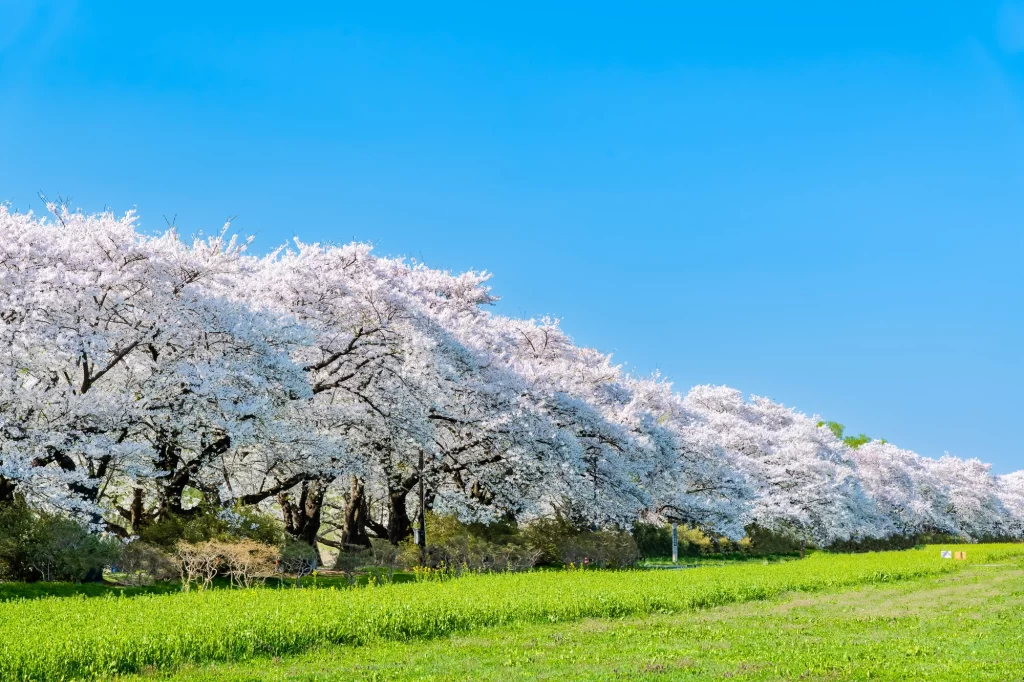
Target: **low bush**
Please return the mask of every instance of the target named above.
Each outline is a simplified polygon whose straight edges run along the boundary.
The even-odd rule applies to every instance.
[[[348,550],[339,552],[334,562],[333,570],[341,574],[346,579],[349,584],[355,584],[356,580],[356,575],[359,570],[364,568],[366,564],[372,562],[371,552],[363,548],[358,549],[354,548],[349,548]]]
[[[144,586],[171,580],[178,576],[178,570],[173,557],[158,547],[135,539],[125,546],[116,565],[117,572],[120,573],[120,579],[125,585],[134,586]]]
[[[745,529],[751,545],[751,554],[758,556],[773,555],[800,554],[801,542],[788,535],[776,532],[754,525],[750,525]]]
[[[255,542],[251,540],[243,540],[239,542],[223,544],[221,551],[225,564],[226,571],[235,585],[241,588],[250,588],[261,584],[275,573],[281,554],[276,547]]]
[[[235,542],[208,541],[200,543],[179,542],[175,557],[184,591],[188,591],[194,586],[200,591],[208,589],[218,575],[229,577],[233,585],[243,588],[250,588],[262,583],[280,569],[282,554],[276,547],[246,540]]]
[[[222,544],[214,541],[207,541],[199,543],[180,542],[176,550],[175,557],[180,574],[182,590],[187,592],[194,586],[201,591],[209,588],[215,577],[223,570]]]
[[[685,557],[721,556],[739,558],[775,555],[798,554],[800,550],[800,542],[789,537],[766,530],[753,525],[746,528],[747,536],[737,541],[724,537],[709,536],[697,528],[680,523],[677,528],[678,538],[678,556]],[[663,558],[671,556],[671,524],[658,525],[638,523],[633,526],[633,535],[643,558]]]
[[[301,587],[302,578],[313,574],[318,570],[320,558],[317,549],[301,541],[290,541],[285,544],[281,550],[277,564],[277,572],[295,576],[296,586]]]
[[[462,523],[456,517],[427,514],[427,566],[457,575],[466,572],[482,573],[526,570],[533,567],[539,554],[525,545],[515,525],[500,522],[492,525]],[[400,560],[406,567],[417,566],[420,560],[420,548],[411,542],[402,545]]]
[[[256,508],[242,506],[228,510],[202,502],[182,515],[169,514],[139,529],[138,536],[142,541],[162,548],[166,551],[174,551],[180,541],[196,544],[208,541],[233,542],[248,540],[264,545],[281,546],[286,541],[284,528],[280,521]]]
[[[911,535],[899,535],[883,538],[868,538],[835,542],[826,548],[831,551],[851,553],[864,552],[891,551],[912,548],[919,545],[917,536]]]
[[[402,549],[391,544],[388,540],[372,538],[371,547],[368,551],[369,561],[374,570],[372,572],[378,582],[388,583],[393,581],[395,573],[402,567]],[[338,558],[339,561],[343,560],[345,553],[341,553]]]
[[[654,524],[638,522],[633,525],[632,533],[640,555],[644,558],[667,557],[671,555],[672,545],[671,524]]]
[[[536,519],[524,527],[521,534],[523,543],[530,549],[536,552],[538,556],[537,563],[543,566],[558,566],[563,564],[563,548],[578,535],[586,531],[576,527],[571,521],[561,514],[557,514],[553,516]]]
[[[9,580],[23,580],[31,576],[32,572],[28,563],[26,540],[30,536],[35,517],[23,499],[19,498],[12,502],[0,504],[0,579]]]
[[[642,556],[636,540],[628,531],[616,529],[593,530],[576,526],[563,515],[538,519],[525,527],[522,532],[523,544],[537,555],[537,564],[551,566],[567,565],[613,568],[626,568],[637,562]]]
[[[77,582],[102,580],[102,569],[119,559],[122,548],[121,543],[114,537],[95,534],[77,520],[53,513],[32,511],[22,500],[0,506],[0,575],[7,579],[54,582],[58,581]]]
[[[630,533],[619,530],[602,530],[593,532],[580,533],[565,539],[559,546],[560,559],[566,566],[585,567],[614,568],[618,569],[627,568],[635,564],[641,557],[638,546]]]

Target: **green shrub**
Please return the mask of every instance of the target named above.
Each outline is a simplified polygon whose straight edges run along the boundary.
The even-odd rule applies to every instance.
[[[31,573],[26,552],[26,541],[30,533],[35,520],[33,513],[23,499],[19,497],[12,502],[0,504],[0,579],[23,579]]]
[[[558,514],[554,516],[539,518],[526,525],[522,531],[523,542],[528,547],[538,553],[538,565],[555,566],[563,564],[563,548],[582,532],[563,515]]]
[[[489,525],[480,523],[463,523],[455,516],[444,516],[428,513],[426,521],[426,564],[429,568],[439,570],[447,574],[458,575],[464,572],[499,572],[525,570],[533,567],[539,554],[527,547],[516,525],[508,521],[499,521]],[[419,566],[421,559],[420,547],[411,541],[400,544],[397,564],[409,568]]]
[[[139,530],[139,539],[168,551],[172,551],[182,541],[194,544],[209,541],[230,542],[244,540],[250,540],[265,545],[282,546],[286,541],[283,525],[276,518],[253,507],[240,506],[232,509],[225,509],[218,506],[202,503],[182,515],[167,515]]]
[[[103,568],[119,560],[122,544],[114,537],[94,534],[78,521],[56,513],[34,511],[21,499],[0,506],[0,577],[11,580],[63,582],[101,581]]]
[[[632,566],[641,558],[636,542],[630,533],[622,530],[602,530],[591,532],[582,532],[565,539],[559,546],[560,558],[564,565],[579,567],[583,566],[620,569]]]
[[[402,549],[393,545],[386,539],[371,538],[371,547],[366,553],[369,561],[373,567],[371,574],[378,582],[393,582],[396,571],[402,566],[401,556]],[[337,559],[341,560],[346,553],[342,552]]]
[[[278,563],[278,572],[294,575],[297,587],[301,587],[302,578],[312,574],[318,570],[320,559],[317,549],[301,541],[291,541],[284,544],[280,552]]]
[[[474,522],[462,525],[469,534],[497,545],[517,544],[522,542],[521,530],[513,517],[496,519],[490,523]],[[430,519],[428,514],[428,525]]]
[[[278,518],[255,507],[249,506],[239,506],[231,510],[232,519],[227,532],[229,539],[242,540],[249,540],[260,544],[280,547],[286,543],[288,539],[282,523]],[[221,513],[222,517],[227,515]]]
[[[172,556],[165,552],[160,547],[137,540],[125,545],[115,569],[121,574],[121,580],[125,585],[136,586],[150,585],[156,582],[163,582],[176,579],[180,574]]]
[[[592,530],[578,527],[563,515],[557,515],[538,519],[525,526],[521,534],[525,546],[534,551],[539,565],[583,565],[612,568],[624,568],[632,565],[641,558],[641,553],[632,535],[627,531],[615,529]]]
[[[789,536],[773,532],[755,525],[749,525],[746,530],[752,546],[752,553],[759,556],[770,555],[795,554],[799,553],[801,545],[800,541]]]
[[[836,542],[826,548],[832,551],[853,553],[860,552],[902,550],[929,544],[962,544],[971,542],[970,538],[944,533],[924,533],[926,534],[894,535],[883,538],[868,538]],[[991,537],[978,540],[985,543],[996,543],[1017,542],[1016,538]]]
[[[357,571],[373,561],[371,550],[362,550],[349,549],[338,553],[334,561],[333,570],[339,572],[351,583],[355,582]]]
[[[641,556],[645,558],[666,557],[671,556],[672,544],[671,528],[670,524],[658,525],[638,522],[633,525],[632,533]]]
[[[103,568],[116,562],[120,557],[122,546],[119,540],[110,536],[102,536],[92,533],[78,521],[55,514],[43,513],[37,515],[25,540],[25,559],[31,574],[25,577],[51,582],[57,581],[80,582],[84,580],[101,580]]]

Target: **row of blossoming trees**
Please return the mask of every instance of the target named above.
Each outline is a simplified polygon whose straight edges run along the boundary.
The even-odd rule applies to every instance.
[[[554,320],[513,319],[493,313],[486,273],[451,274],[406,261],[375,256],[368,245],[294,244],[258,259],[227,234],[185,241],[172,230],[154,236],[137,230],[135,215],[87,215],[51,205],[52,218],[41,219],[0,206],[0,504],[20,496],[41,507],[64,510],[127,538],[166,515],[188,515],[196,491],[218,506],[276,505],[290,533],[313,544],[319,536],[325,497],[333,490],[344,499],[342,545],[366,545],[371,536],[399,541],[410,535],[422,477],[427,508],[466,519],[514,518],[523,522],[558,510],[590,525],[627,524],[639,519],[683,522],[737,538],[751,525],[816,543],[937,532],[980,538],[1024,536],[1024,473],[996,476],[979,460],[929,459],[878,440],[851,449],[817,420],[764,398],[745,399],[729,387],[700,386],[681,396],[664,380],[628,375],[602,353],[575,346]]]

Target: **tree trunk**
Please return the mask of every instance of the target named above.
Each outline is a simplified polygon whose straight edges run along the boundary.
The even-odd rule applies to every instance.
[[[388,495],[389,514],[388,525],[388,539],[393,545],[397,545],[412,534],[412,524],[408,515],[407,504],[407,497],[410,489],[403,486],[395,488],[389,486]]]
[[[369,520],[369,512],[365,494],[364,483],[356,476],[352,474],[350,492],[345,509],[344,520],[344,528],[342,534],[341,543],[343,547],[353,546],[368,547],[372,546],[366,530]]]
[[[805,556],[806,542],[805,540],[801,540],[800,549],[800,557],[802,560]]]
[[[179,450],[170,440],[161,439],[157,445],[158,458],[156,464],[158,468],[168,473],[164,475],[156,476],[153,480],[156,485],[156,508],[154,512],[154,516],[161,519],[180,515],[182,511],[182,497],[187,479],[175,475],[178,469],[181,458]]]
[[[319,479],[302,482],[300,497],[298,503],[293,503],[288,493],[281,493],[278,497],[278,501],[282,509],[283,518],[286,532],[311,546],[315,547],[317,542],[317,535],[320,529],[323,500],[330,481]]]
[[[94,568],[89,569],[89,570],[82,579],[81,583],[103,583],[103,575],[102,568]]]
[[[157,508],[152,516],[156,518],[162,518],[168,515],[183,517],[193,516],[199,507],[185,509],[183,500],[186,488],[191,487],[201,491],[206,502],[216,504],[216,489],[208,487],[204,489],[194,479],[199,471],[209,463],[229,450],[231,445],[231,438],[226,435],[218,435],[205,444],[200,452],[191,460],[186,461],[182,458],[181,451],[172,436],[161,440],[158,444],[159,457],[156,465],[168,475],[155,477],[153,480],[157,487]]]
[[[14,482],[1,476],[0,477],[0,503],[11,503],[15,502],[16,486]]]
[[[133,492],[133,497],[130,509],[130,517],[129,521],[134,532],[137,533],[146,525],[148,520],[145,513],[143,496],[144,492],[141,487],[136,487]]]

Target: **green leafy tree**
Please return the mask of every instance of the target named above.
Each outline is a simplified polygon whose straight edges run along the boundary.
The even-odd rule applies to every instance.
[[[863,445],[874,440],[866,434],[862,433],[856,435],[844,436],[845,426],[838,421],[818,421],[817,426],[822,427],[826,427],[839,439],[850,448],[856,449]],[[880,442],[886,442],[883,438]]]

